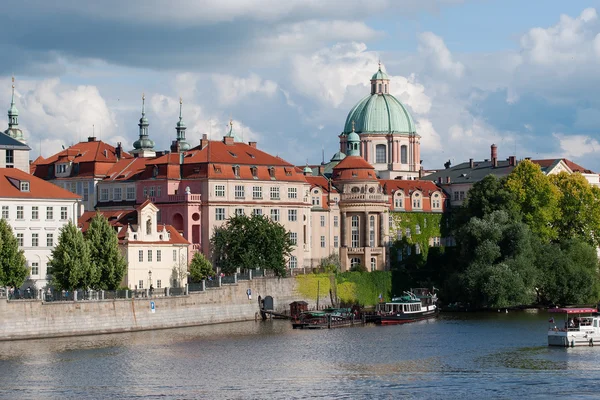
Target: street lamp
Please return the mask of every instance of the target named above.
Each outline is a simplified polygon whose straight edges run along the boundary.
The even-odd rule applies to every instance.
[[[148,277],[149,283],[148,281],[148,286],[149,288],[152,284],[152,272],[153,271],[149,270],[148,275],[149,279]]]

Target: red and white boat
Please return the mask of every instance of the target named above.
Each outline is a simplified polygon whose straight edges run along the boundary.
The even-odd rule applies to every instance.
[[[579,346],[594,346],[594,344],[600,344],[600,315],[595,308],[584,307],[582,308],[556,308],[547,310],[553,315],[549,320],[550,326],[548,332],[548,346],[554,346],[570,347]]]

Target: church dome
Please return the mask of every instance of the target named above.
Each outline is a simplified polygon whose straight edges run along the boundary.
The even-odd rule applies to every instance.
[[[347,117],[343,134],[349,134],[352,130],[352,123],[354,120],[355,126],[356,133],[372,133],[377,134],[400,133],[412,133],[416,132],[414,122],[410,114],[404,105],[392,95],[388,94],[379,94],[375,93],[364,97],[350,112]]]
[[[133,145],[134,149],[153,149],[155,145],[154,141],[146,137],[142,137],[134,142]]]

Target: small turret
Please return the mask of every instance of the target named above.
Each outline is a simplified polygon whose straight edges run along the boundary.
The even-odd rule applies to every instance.
[[[186,132],[186,126],[182,118],[182,100],[180,96],[179,119],[176,125],[177,138],[176,140],[177,144],[177,148],[175,149],[171,145],[171,152],[180,151],[187,151],[192,147],[186,141],[185,130]]]
[[[12,93],[10,107],[8,110],[8,128],[5,132],[7,135],[23,143],[26,143],[23,134],[22,130],[18,126],[18,120],[19,112],[16,107],[15,100],[15,80],[12,76]]]
[[[133,143],[134,150],[131,152],[137,157],[154,157],[156,153],[155,153],[154,149],[155,143],[149,137],[148,131],[149,123],[145,113],[145,96],[143,93],[142,98],[142,112],[141,117],[138,124],[139,128],[139,139]]]
[[[348,133],[347,142],[347,150],[346,154],[349,156],[360,156],[360,152],[359,148],[360,142],[360,137],[355,131],[354,121],[352,121],[352,131],[349,135]]]

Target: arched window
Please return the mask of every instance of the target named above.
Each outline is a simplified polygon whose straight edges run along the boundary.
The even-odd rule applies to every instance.
[[[413,194],[412,199],[412,206],[414,210],[418,210],[422,209],[422,205],[420,193],[417,192]]]
[[[359,220],[357,215],[351,217],[351,247],[359,247]]]
[[[421,228],[419,224],[417,224],[415,228],[415,234],[420,234],[421,232]]]
[[[416,243],[415,246],[415,252],[417,255],[421,254],[421,251],[419,243]]]
[[[369,246],[371,247],[375,247],[375,217],[373,214],[369,219]]]
[[[387,95],[388,91],[388,85],[386,84],[384,84],[384,93],[386,93]]]
[[[377,261],[375,257],[371,257],[371,271],[376,271],[377,267]]]
[[[403,164],[407,164],[407,147],[406,145],[402,145],[401,148],[401,163]]]
[[[382,83],[378,84],[378,92],[381,93],[382,91],[382,85],[381,84]]]
[[[151,218],[148,218],[147,222],[146,223],[146,231],[147,235],[151,235],[152,231],[152,223]]]
[[[376,163],[386,163],[386,145],[384,144],[380,144],[376,145]]]
[[[394,196],[394,208],[399,209],[405,208],[404,207],[404,202],[403,204],[404,197],[404,193],[401,191],[397,191]]]
[[[356,257],[351,259],[351,267],[355,267],[359,265],[360,265],[360,258],[356,258]]]
[[[372,93],[375,93],[376,86],[374,82],[372,85]]]

